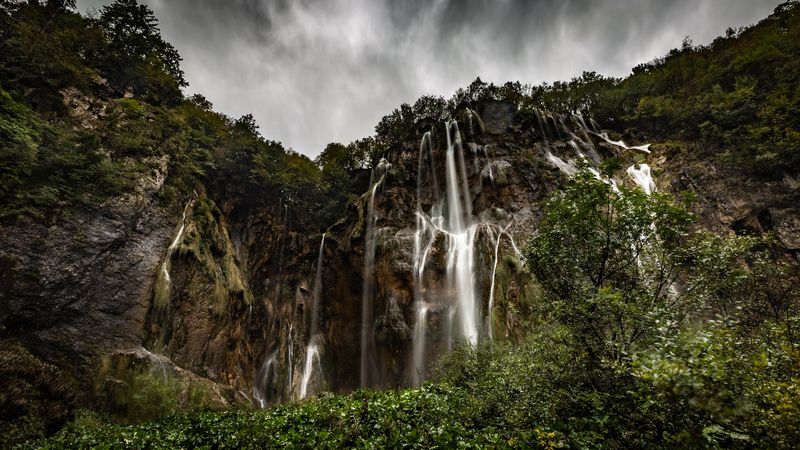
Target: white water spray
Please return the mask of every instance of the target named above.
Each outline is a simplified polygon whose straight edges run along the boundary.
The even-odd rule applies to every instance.
[[[412,385],[417,386],[425,379],[425,343],[427,336],[427,325],[428,307],[423,304],[416,306],[416,321],[413,333],[412,366],[411,373]]]
[[[287,363],[288,367],[287,372],[287,389],[288,397],[291,398],[292,397],[293,373],[294,346],[293,337],[293,325],[289,324],[288,336],[287,355]]]
[[[260,368],[256,374],[256,379],[253,388],[253,396],[254,398],[262,409],[266,407],[268,399],[267,400],[267,395],[269,388],[277,375],[276,354],[273,352],[270,356],[265,359]]]
[[[317,333],[319,311],[322,283],[323,257],[324,253],[325,233],[323,233],[320,245],[314,286],[311,313],[311,320],[309,326],[309,341],[305,353],[305,361],[301,385],[300,398],[305,398],[308,394],[308,385],[312,378],[312,374],[314,369],[314,360],[316,360],[318,369],[321,375],[320,349],[319,340]]]
[[[376,366],[376,354],[374,334],[374,297],[374,285],[376,239],[374,227],[377,218],[375,212],[375,196],[384,181],[386,172],[392,166],[383,158],[372,172],[370,186],[371,184],[366,214],[364,264],[362,291],[361,357],[360,380],[362,387],[373,386],[374,371]]]
[[[648,195],[649,195],[656,190],[656,186],[651,174],[651,169],[649,165],[643,163],[638,165],[638,169],[635,165],[630,166],[626,171],[633,181],[638,186]]]
[[[322,369],[319,348],[316,341],[316,335],[311,341],[306,350],[306,355],[301,384],[300,394],[299,396],[301,400],[308,396],[308,389],[314,370],[314,363],[321,374]]]
[[[171,260],[174,253],[178,246],[182,242],[183,234],[185,229],[187,212],[192,202],[191,200],[184,208],[181,220],[181,224],[174,239],[168,248],[166,257],[162,264],[162,273],[167,289],[169,288],[171,281],[169,270],[171,265]]]

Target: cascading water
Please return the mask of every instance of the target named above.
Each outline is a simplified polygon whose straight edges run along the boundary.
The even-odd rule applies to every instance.
[[[428,306],[424,304],[420,304],[416,306],[416,322],[414,327],[413,336],[412,362],[411,369],[411,377],[412,385],[418,385],[425,379],[425,343],[427,336],[427,326]]]
[[[470,132],[473,137],[475,135],[474,122],[477,122],[479,129],[481,133],[485,133],[485,127],[482,120],[478,114],[473,110],[467,107],[466,110]]]
[[[269,390],[277,375],[276,353],[273,352],[270,356],[266,358],[256,374],[256,378],[253,388],[253,397],[261,408],[266,407],[268,399],[267,396]]]
[[[648,195],[655,191],[655,183],[652,177],[650,166],[643,163],[638,165],[638,169],[635,165],[630,166],[626,171],[633,181],[638,186]]]
[[[367,208],[365,231],[364,267],[362,289],[362,319],[361,342],[361,357],[360,378],[362,387],[373,386],[376,364],[376,353],[374,333],[374,285],[376,239],[374,226],[377,219],[375,211],[375,198],[377,192],[384,181],[386,173],[391,167],[386,159],[381,159],[378,165],[373,169],[370,182],[370,190]]]
[[[320,373],[322,368],[318,343],[316,334],[311,340],[306,350],[306,356],[301,383],[300,396],[299,394],[300,399],[306,398],[309,394],[308,389],[314,370],[314,366],[315,362]]]
[[[563,172],[569,176],[575,175],[578,171],[578,169],[573,163],[569,162],[569,163],[558,157],[554,155],[548,150],[545,156],[547,160]]]
[[[456,314],[460,330],[460,337],[473,345],[477,344],[479,324],[474,282],[473,277],[474,260],[473,255],[473,243],[477,228],[468,224],[471,220],[471,198],[467,182],[467,177],[464,165],[460,133],[456,121],[447,122],[446,182],[448,219],[445,224],[449,239],[447,258],[447,270],[448,280],[456,299]],[[459,175],[461,179],[461,186],[459,186]]]
[[[506,231],[492,224],[474,222],[471,209],[472,200],[463,159],[463,149],[458,125],[454,120],[445,124],[447,147],[445,157],[445,193],[439,197],[435,176],[435,169],[426,156],[432,153],[432,145],[430,133],[424,135],[420,144],[417,196],[416,229],[414,244],[413,268],[416,321],[412,334],[413,338],[410,366],[410,379],[412,384],[419,384],[425,379],[425,363],[432,355],[427,349],[428,341],[436,336],[443,350],[449,349],[453,338],[476,345],[483,329],[480,302],[481,297],[476,287],[475,274],[475,245],[481,230],[486,235],[496,228],[501,234]],[[441,245],[438,254],[444,251],[445,275],[440,281],[435,267],[428,267],[434,248]],[[426,213],[423,208],[423,184],[428,181],[434,182],[432,189],[436,194],[430,204],[430,210]],[[429,322],[438,324],[439,332],[434,334],[428,332]],[[432,269],[432,277],[426,277],[427,269]],[[511,238],[512,245],[516,250],[516,245]]]
[[[588,140],[588,133],[591,133],[599,137],[609,144],[619,147],[625,150],[635,150],[650,154],[650,144],[646,144],[637,146],[628,146],[623,140],[615,141],[609,137],[607,132],[599,132],[599,125],[594,120],[590,118],[590,122],[595,129],[594,131],[588,128],[582,116],[572,116],[576,124],[586,136]]]
[[[542,113],[538,110],[534,110],[535,114],[539,127],[539,129],[545,146],[549,151],[549,142],[547,138],[547,135],[544,128],[542,118]]]
[[[414,241],[413,279],[416,317],[412,342],[411,381],[412,385],[419,385],[424,378],[424,363],[427,334],[427,316],[429,307],[425,301],[423,287],[423,275],[427,255],[435,239],[437,226],[429,225],[430,219],[423,211],[422,200],[422,189],[425,172],[424,168],[429,167],[431,185],[434,195],[434,201],[438,202],[439,195],[438,182],[435,169],[433,163],[431,133],[426,131],[423,136],[420,144],[418,164],[417,187],[416,229]],[[432,207],[431,216],[441,217],[441,209],[438,203]],[[427,240],[423,249],[423,240],[427,236]]]
[[[559,131],[558,123],[555,117],[552,113],[548,113],[545,119],[546,124],[547,123],[547,119],[550,119],[553,123],[553,127],[558,138],[558,139],[562,139],[562,135],[560,129]]]
[[[159,274],[159,278],[156,282],[157,284],[155,300],[156,305],[163,307],[169,302],[171,285],[170,269],[171,265],[171,261],[175,251],[183,239],[186,223],[186,215],[193,201],[189,201],[184,208],[180,225],[175,237],[167,249],[167,253],[161,266],[161,270]]]
[[[291,399],[292,397],[293,381],[294,375],[293,371],[294,351],[294,340],[293,336],[294,332],[293,325],[289,324],[288,334],[287,357],[287,397]]]
[[[317,333],[319,318],[319,310],[321,298],[322,286],[322,280],[324,248],[326,234],[323,232],[320,244],[317,263],[313,293],[311,313],[309,328],[309,336],[314,337]]]
[[[309,327],[309,341],[305,351],[305,361],[301,385],[300,398],[305,398],[308,394],[308,389],[309,383],[312,379],[312,374],[314,371],[314,361],[317,362],[318,371],[321,372],[319,336],[317,335],[319,310],[322,284],[323,256],[324,254],[325,233],[323,233],[320,245],[314,285]]]
[[[489,299],[487,311],[487,328],[490,340],[494,340],[493,319],[494,293],[497,268],[499,257],[499,252],[501,240],[504,234],[508,237],[514,249],[519,256],[521,255],[511,235],[507,232],[513,223],[513,220],[497,234],[494,252],[494,258],[489,295]],[[494,239],[494,233],[490,231],[490,236]]]

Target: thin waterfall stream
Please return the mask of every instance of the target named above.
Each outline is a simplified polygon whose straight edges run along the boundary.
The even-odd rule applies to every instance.
[[[320,346],[318,333],[319,311],[322,288],[323,258],[324,254],[325,234],[324,232],[321,239],[319,251],[314,285],[309,328],[309,340],[305,352],[305,361],[301,383],[300,398],[306,398],[309,393],[308,388],[311,381],[314,370],[314,363],[316,362],[317,370],[321,376],[322,368],[320,354]]]

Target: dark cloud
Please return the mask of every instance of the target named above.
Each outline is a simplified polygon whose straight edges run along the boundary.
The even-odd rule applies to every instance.
[[[450,95],[479,76],[486,81],[504,82],[510,80],[535,83],[570,78],[587,69],[614,76],[626,75],[633,66],[664,54],[689,35],[698,43],[708,43],[728,27],[751,24],[769,14],[779,0],[473,0],[259,0],[146,0],[159,18],[163,35],[179,49],[191,92],[202,92],[219,110],[236,117],[252,111],[266,137],[277,140],[313,157],[330,141],[346,141],[370,135],[379,119],[403,102],[412,102],[423,94]],[[104,0],[77,0],[81,11],[100,7]]]

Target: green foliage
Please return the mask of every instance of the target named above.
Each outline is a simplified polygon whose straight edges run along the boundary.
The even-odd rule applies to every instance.
[[[126,408],[126,419],[135,423],[147,420],[152,420],[166,415],[176,410],[180,393],[180,385],[172,378],[153,371],[145,371],[140,373],[135,373],[130,379],[129,385],[123,398],[119,398],[120,406]]]
[[[347,204],[353,202],[364,192],[368,189],[369,175],[369,170],[374,159],[375,140],[371,138],[365,138],[346,145],[335,143],[328,144],[321,154],[315,159],[315,163],[320,167],[320,174],[322,186],[328,196],[331,200],[324,214],[335,219]]]
[[[18,187],[24,183],[26,177],[30,175],[36,159],[36,153],[42,139],[42,132],[45,126],[26,106],[14,101],[9,93],[4,90],[0,89],[0,176],[4,181],[0,189],[0,196],[5,197],[11,195]]]
[[[663,195],[648,196],[637,190],[626,190],[620,195],[588,173],[582,173],[561,192],[548,202],[538,230],[526,251],[527,263],[543,287],[550,301],[548,306],[559,321],[571,327],[576,338],[582,342],[594,365],[602,360],[621,361],[638,346],[653,341],[652,333],[662,327],[675,327],[686,312],[690,299],[685,297],[671,298],[670,287],[684,274],[682,240],[687,234],[690,217],[683,209],[673,204]]]
[[[800,9],[794,0],[781,4],[772,16],[747,29],[731,30],[707,46],[693,46],[688,41],[679,49],[674,49],[666,57],[635,67],[631,76],[602,92],[601,101],[590,111],[603,122],[619,127],[635,126],[661,137],[682,135],[684,139],[702,139],[706,145],[708,155],[768,178],[780,178],[784,171],[797,172],[800,167],[800,123],[796,111],[800,102],[800,64],[795,56],[800,50]]]
[[[101,31],[93,21],[65,8],[67,2],[48,1],[44,4],[37,1],[24,2],[4,1],[0,3],[0,76],[5,88],[25,95],[26,99],[38,111],[60,111],[63,107],[59,89],[70,86],[86,91],[98,77],[95,68],[86,64],[86,58],[99,50],[103,40]]]
[[[90,205],[109,195],[117,195],[130,188],[132,167],[126,161],[112,159],[101,147],[97,135],[91,132],[63,129],[46,125],[26,106],[14,100],[8,92],[0,89],[0,171],[3,175],[3,182],[0,188],[0,218],[7,219],[23,214],[41,218],[44,212],[57,206],[67,204]]]
[[[136,0],[117,0],[113,3],[103,7],[99,20],[107,43],[102,50],[99,66],[115,86],[122,90],[131,88],[135,94],[140,95],[157,103],[162,101],[173,102],[181,99],[180,88],[188,85],[180,68],[181,58],[173,46],[162,39],[154,14],[147,6],[138,4]]]
[[[287,447],[318,448],[394,448],[401,447],[424,448],[538,448],[534,432],[484,427],[459,420],[461,415],[452,403],[456,394],[451,388],[444,384],[403,391],[376,392],[360,391],[348,396],[329,397],[300,404],[281,406],[258,412],[238,411],[179,414],[154,422],[133,426],[107,425],[98,427],[93,423],[74,423],[49,440],[30,443],[30,447],[51,448],[135,447],[140,448],[264,448]]]

